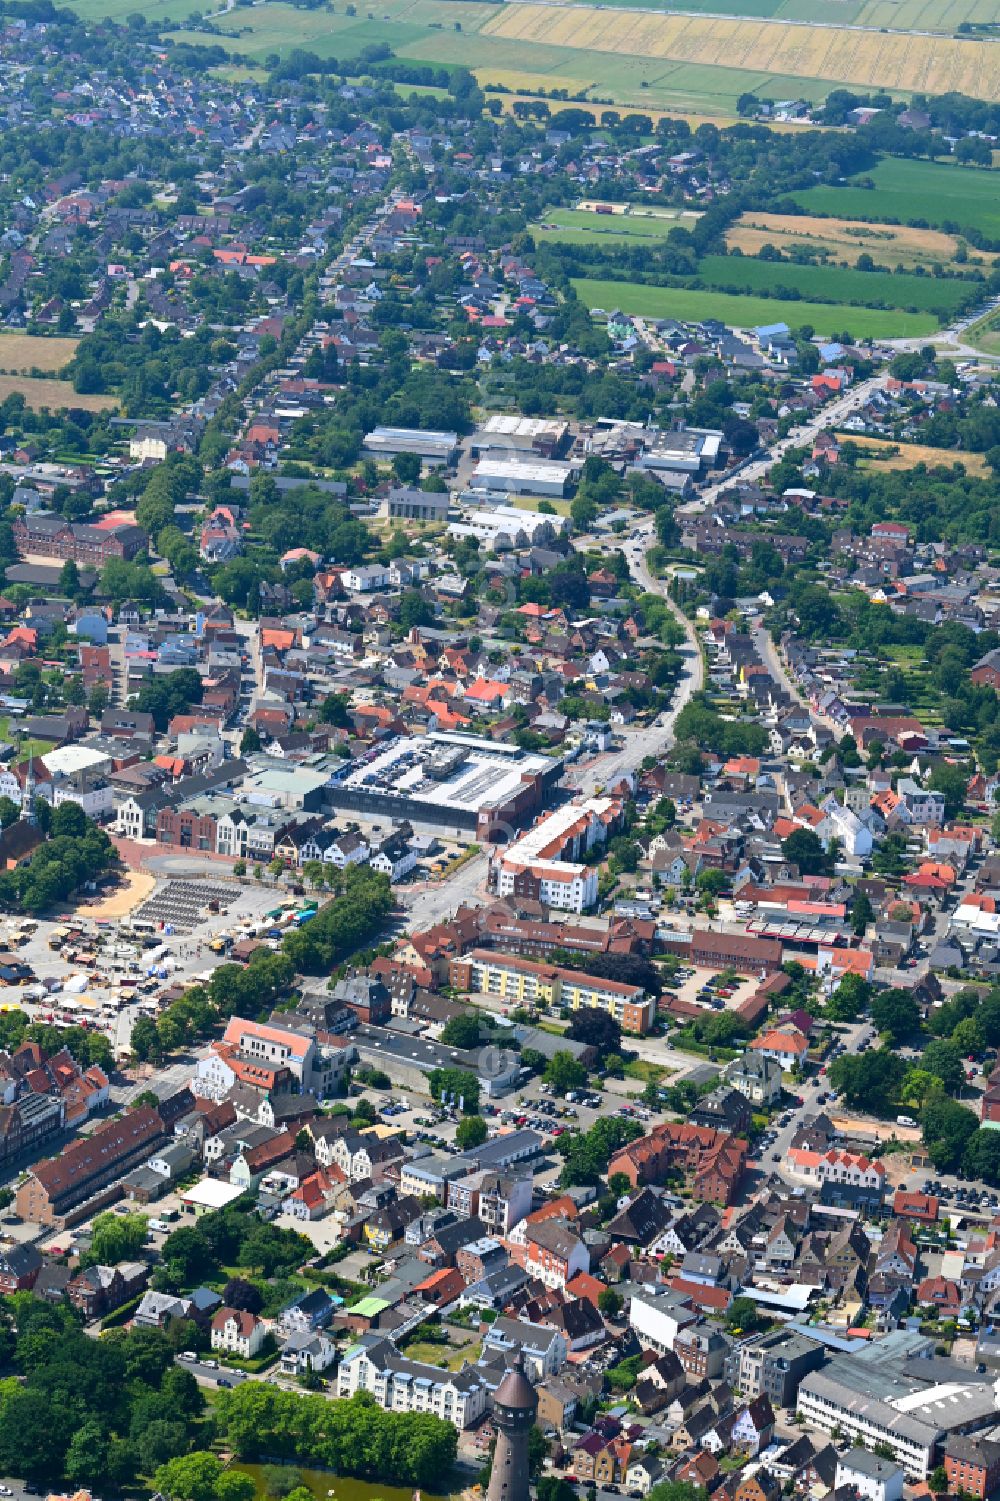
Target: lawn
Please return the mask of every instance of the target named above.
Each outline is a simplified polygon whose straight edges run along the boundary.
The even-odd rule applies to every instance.
[[[819,186],[794,195],[797,203],[808,212],[876,221],[895,220],[904,223],[917,220],[939,227],[955,225],[977,229],[990,238],[1000,239],[1000,176],[994,170],[904,159],[884,159],[869,173],[842,186]]]
[[[607,13],[587,6],[566,14],[545,7],[479,4],[472,0],[385,0],[377,19],[358,19],[320,9],[304,10],[277,1],[220,16],[216,22],[224,47],[254,63],[273,53],[284,57],[297,47],[349,62],[372,42],[387,42],[397,56],[440,65],[472,66],[481,85],[502,84],[509,89],[564,88],[575,95],[591,91],[605,103],[594,107],[598,115],[607,104],[656,114],[660,110],[710,117],[726,124],[735,118],[737,97],[749,90],[773,97],[802,97],[819,102],[828,91],[828,84],[797,69],[758,68],[740,58],[740,67],[728,66],[739,49],[719,48],[703,63],[701,43],[682,46],[676,56],[636,35],[635,50],[591,38],[595,22],[609,35],[633,19],[622,12]],[[541,11],[545,19],[531,38],[505,32],[513,21],[505,12]],[[705,17],[667,17],[638,12],[639,23],[706,25]],[[202,32],[173,32],[174,41],[203,45],[211,39]],[[802,28],[776,27],[781,36],[792,30],[801,43]],[[549,108],[574,107],[556,100]],[[503,94],[505,109],[515,102]],[[98,6],[103,0],[80,0]]]
[[[763,297],[729,295],[701,289],[665,288],[635,283],[580,278],[572,281],[578,295],[590,308],[619,309],[628,315],[698,321],[714,317],[735,328],[750,328],[783,320],[793,327],[810,324],[821,336],[849,331],[853,338],[919,337],[934,332],[938,325],[934,315],[813,303],[804,301],[784,302]]]
[[[89,22],[107,19],[123,23],[130,14],[140,13],[144,19],[152,22],[185,20],[200,9],[197,0],[153,0],[148,4],[138,5],[135,0],[69,0],[69,8],[75,11],[85,21]],[[207,5],[206,11],[213,7]]]
[[[34,369],[49,372],[56,372],[64,368],[72,358],[79,342],[77,338],[55,336],[51,337],[12,332],[0,333],[0,371],[18,374],[27,373]]]
[[[26,736],[19,744],[19,759],[27,759],[31,757],[41,757],[54,749],[54,742]],[[18,724],[24,722],[4,716],[0,716],[0,742],[17,744]]]
[[[435,1366],[452,1371],[459,1371],[465,1362],[474,1363],[481,1352],[482,1341],[464,1345],[457,1349],[449,1344],[417,1340],[405,1344],[404,1351],[406,1358],[418,1362]]]
[[[698,263],[698,275],[705,284],[723,289],[778,297],[785,288],[805,297],[848,306],[903,308],[952,316],[965,304],[973,303],[982,297],[982,283],[878,271],[867,272],[845,267],[801,265],[787,262],[766,261],[747,256],[707,255]]]

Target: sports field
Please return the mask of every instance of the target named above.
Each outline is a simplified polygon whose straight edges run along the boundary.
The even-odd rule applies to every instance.
[[[590,210],[553,208],[547,210],[539,222],[530,227],[535,240],[574,244],[594,244],[615,248],[662,242],[673,228],[680,226],[692,226],[700,215],[671,209],[626,214],[600,215]]]
[[[888,272],[862,271],[847,267],[802,265],[786,262],[764,261],[745,256],[707,255],[698,262],[699,279],[706,285],[779,297],[782,291],[792,291],[802,297],[837,303],[847,309],[853,305],[910,309],[952,316],[964,305],[974,306],[983,296],[982,283]]]
[[[942,94],[953,90],[982,99],[1000,99],[1000,44],[914,34],[901,47],[898,36],[828,24],[796,25],[778,21],[669,14],[619,9],[610,11],[577,5],[559,12],[549,5],[508,0],[481,28],[481,36],[513,41],[531,49],[537,45],[650,59],[660,59],[899,90]]]
[[[1000,174],[992,170],[896,158],[882,160],[871,172],[842,186],[819,186],[794,195],[796,202],[810,214],[827,214],[855,219],[918,221],[939,227],[946,223],[979,230],[990,238],[1000,238]]]
[[[75,337],[43,336],[12,332],[0,333],[0,372],[20,373],[36,369],[48,372],[56,372],[64,368],[73,356],[79,342]]]
[[[735,296],[701,289],[667,288],[636,283],[579,278],[572,281],[579,298],[590,308],[619,309],[627,315],[699,321],[714,317],[735,328],[748,329],[782,320],[795,328],[809,323],[821,336],[848,332],[855,338],[895,338],[918,337],[935,332],[938,322],[933,314],[851,307],[798,301],[784,301],[758,296]]]
[[[798,250],[827,254],[839,260],[853,264],[860,254],[868,254],[877,265],[913,267],[952,263],[958,245],[957,237],[941,231],[890,225],[873,225],[854,220],[803,215],[786,215],[749,211],[726,233],[727,248],[739,249],[746,255],[755,255],[768,243],[788,255]],[[983,260],[975,251],[969,251],[969,262]]]

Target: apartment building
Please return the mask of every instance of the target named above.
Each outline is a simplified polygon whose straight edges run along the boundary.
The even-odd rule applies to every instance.
[[[530,1213],[532,1201],[532,1180],[530,1176],[514,1177],[487,1170],[480,1170],[446,1183],[445,1203],[447,1207],[465,1218],[477,1216],[492,1234],[505,1238],[514,1227]]]
[[[450,1422],[460,1431],[473,1425],[488,1408],[488,1388],[476,1367],[466,1365],[456,1374],[410,1360],[399,1354],[390,1341],[377,1335],[367,1335],[345,1353],[337,1372],[337,1397],[350,1398],[361,1391],[368,1392],[384,1410],[399,1412],[424,1412]]]
[[[224,1307],[214,1315],[211,1327],[211,1346],[214,1351],[220,1351],[250,1360],[259,1350],[264,1340],[266,1331],[263,1323],[256,1315],[248,1311]]]
[[[985,1501],[1000,1488],[1000,1430],[993,1430],[988,1433],[973,1436],[957,1435],[950,1439],[945,1446],[944,1465],[949,1484],[949,1492],[973,1496],[978,1501]]]
[[[760,1337],[753,1337],[735,1346],[726,1361],[725,1376],[730,1385],[747,1397],[766,1395],[775,1408],[792,1406],[800,1383],[804,1377],[821,1366],[824,1358],[823,1346],[817,1341],[792,1331],[780,1330]]]
[[[578,913],[593,905],[597,898],[598,875],[596,867],[582,863],[581,858],[598,844],[605,843],[620,821],[624,807],[618,799],[607,797],[596,797],[570,804],[546,814],[530,829],[496,855],[491,862],[491,879],[495,891],[500,897],[517,896],[537,900],[549,907]]]
[[[565,1006],[571,1009],[595,1008],[606,1011],[618,1021],[624,1031],[634,1035],[646,1035],[655,1019],[655,999],[646,995],[642,987],[600,978],[518,957],[475,948],[467,954],[453,960],[449,967],[449,982],[457,989],[500,997],[515,1004],[555,1009]]]

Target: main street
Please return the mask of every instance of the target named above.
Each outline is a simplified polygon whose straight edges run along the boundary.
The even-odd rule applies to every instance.
[[[821,408],[815,415],[796,427],[762,456],[748,461],[737,471],[729,471],[716,482],[701,491],[696,499],[685,503],[677,508],[678,515],[695,515],[709,508],[726,491],[736,483],[753,483],[763,479],[769,470],[793,448],[810,447],[821,432],[833,430],[872,395],[885,385],[886,374],[880,373],[850,388],[843,396]]]

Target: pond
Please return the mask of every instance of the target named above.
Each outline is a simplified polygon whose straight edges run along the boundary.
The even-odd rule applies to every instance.
[[[437,1495],[424,1491],[417,1492],[411,1487],[400,1487],[339,1476],[331,1472],[293,1466],[282,1467],[247,1463],[236,1463],[231,1467],[251,1475],[257,1487],[259,1501],[266,1501],[269,1495],[265,1482],[265,1471],[287,1467],[289,1480],[294,1476],[294,1484],[304,1486],[311,1491],[317,1501],[413,1501],[419,1493],[420,1501],[453,1501],[450,1497]]]

